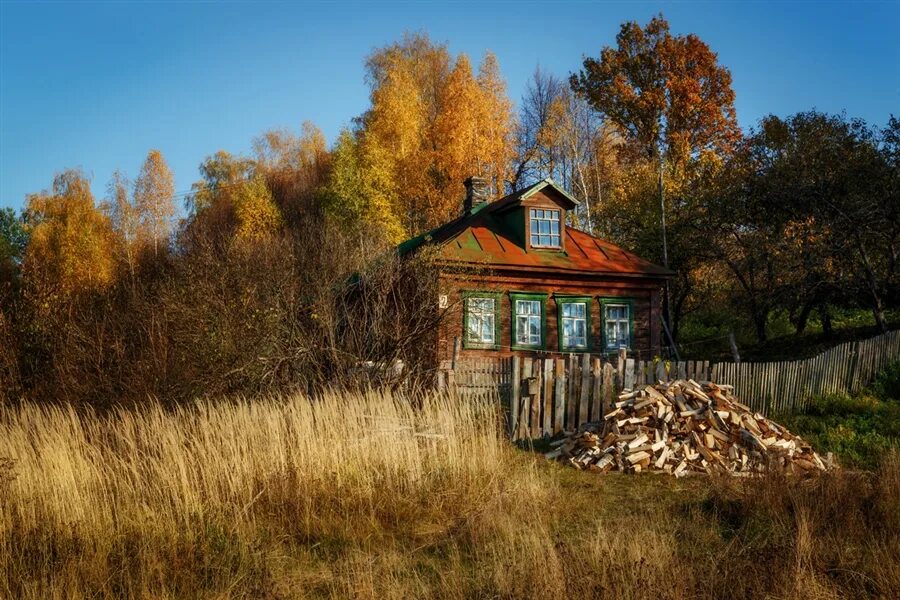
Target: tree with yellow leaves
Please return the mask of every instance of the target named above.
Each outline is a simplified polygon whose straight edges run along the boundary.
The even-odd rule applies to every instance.
[[[256,174],[253,178],[236,186],[231,195],[236,225],[234,236],[239,242],[252,242],[264,239],[276,233],[282,225],[282,217],[262,174]]]
[[[263,171],[255,161],[241,157],[236,157],[225,151],[220,151],[204,160],[200,168],[203,180],[192,185],[194,191],[189,200],[189,207],[192,213],[187,229],[192,236],[229,242],[233,240],[246,241],[256,241],[276,233],[283,224],[282,214],[275,202],[266,181]]]
[[[478,77],[474,77],[468,56],[460,54],[442,91],[441,108],[434,125],[436,146],[435,164],[446,180],[448,188],[453,189],[473,173],[489,179],[495,195],[502,195],[512,154],[511,133],[512,129],[511,104],[505,94],[505,84],[500,76],[496,58],[489,52],[482,61]],[[456,203],[449,204],[444,201],[438,208],[437,219],[453,216],[459,208]]]
[[[52,310],[59,300],[104,289],[114,282],[116,275],[116,239],[110,218],[95,205],[89,182],[79,170],[68,170],[56,176],[51,190],[29,195],[25,211],[27,227],[30,237],[23,263],[23,277],[27,293],[31,295],[38,310]]]
[[[512,103],[508,97],[506,84],[502,77],[496,56],[491,52],[487,52],[480,65],[477,79],[481,97],[481,112],[479,119],[481,130],[482,147],[479,151],[479,157],[483,165],[482,173],[491,181],[495,195],[503,196],[509,175],[509,169],[514,153],[514,119]]]
[[[371,108],[358,120],[359,166],[369,184],[367,201],[390,211],[401,225],[390,230],[393,241],[437,226],[458,213],[464,192],[463,180],[470,175],[481,175],[493,183],[495,194],[502,195],[512,151],[512,113],[496,58],[487,54],[476,77],[467,56],[461,55],[454,61],[445,45],[434,44],[424,35],[406,35],[403,40],[374,52],[367,60],[367,80],[371,87]]]

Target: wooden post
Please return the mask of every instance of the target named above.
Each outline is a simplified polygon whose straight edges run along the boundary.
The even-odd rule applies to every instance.
[[[592,361],[593,365],[592,372],[592,384],[591,421],[601,421],[603,416],[602,407],[602,373],[601,362],[599,358],[594,357]]]
[[[565,430],[566,400],[566,392],[565,361],[561,358],[555,360],[555,422],[554,429],[556,433]]]
[[[618,382],[619,390],[624,389],[625,385],[625,364],[627,356],[627,352],[625,348],[620,348],[618,352],[618,362],[617,366],[618,376]]]
[[[728,337],[729,343],[734,360],[735,363],[740,363],[740,357],[733,330],[729,332]]]
[[[510,438],[516,439],[517,434],[519,407],[519,404],[521,396],[520,392],[521,380],[521,368],[519,356],[512,356],[512,379],[510,389],[509,423],[510,427]]]
[[[553,413],[553,366],[554,362],[552,358],[546,358],[543,362],[543,386],[544,402],[543,435],[547,436],[552,435],[554,414]]]
[[[536,379],[536,393],[532,394],[531,399],[531,438],[534,439],[541,436],[542,423],[541,420],[541,394],[543,387],[541,379],[542,371],[542,361],[539,359],[535,359],[533,365],[532,377]]]
[[[601,418],[611,410],[616,397],[615,382],[615,373],[611,364],[607,362],[603,368],[603,398],[601,408]]]
[[[577,411],[577,403],[578,399],[576,395],[576,387],[577,379],[575,375],[576,365],[574,355],[569,354],[567,362],[567,369],[566,376],[568,389],[566,394],[567,398],[567,416],[566,429],[569,431],[574,431],[576,427]]]
[[[623,389],[634,389],[634,378],[635,360],[629,358],[625,360],[625,371],[624,376]]]
[[[588,403],[590,396],[590,376],[591,372],[590,365],[590,355],[586,353],[582,355],[581,378],[581,382],[579,414],[579,425],[582,425],[588,421],[589,413]]]
[[[668,377],[666,371],[665,361],[660,359],[656,366],[656,380],[666,382],[664,381],[668,381]]]
[[[525,439],[530,435],[530,425],[529,420],[531,399],[530,392],[526,387],[522,392],[522,399],[519,420],[519,424],[520,438]],[[523,379],[531,377],[532,371],[532,365],[533,359],[526,357],[522,361],[522,373]]]

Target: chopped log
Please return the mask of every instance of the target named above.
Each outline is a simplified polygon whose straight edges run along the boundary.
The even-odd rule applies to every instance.
[[[546,458],[563,461],[579,469],[600,472],[615,470],[635,473],[647,471],[663,472],[679,477],[694,473],[708,473],[714,470],[723,470],[735,476],[743,476],[768,469],[779,468],[789,473],[808,474],[833,468],[830,461],[824,461],[800,438],[781,426],[750,410],[735,399],[732,387],[691,380],[676,380],[623,393],[612,411],[603,416],[602,421],[593,421],[580,427],[578,432],[551,443]]]

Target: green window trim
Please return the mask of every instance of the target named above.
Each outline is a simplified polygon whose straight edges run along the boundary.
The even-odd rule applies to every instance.
[[[498,292],[471,290],[466,290],[461,292],[463,303],[463,319],[462,324],[463,328],[462,337],[464,349],[473,349],[496,350],[500,349],[500,337],[501,333],[500,316],[500,305],[502,300],[503,292]],[[494,310],[494,344],[480,343],[469,340],[468,329],[469,310],[468,303],[468,298],[481,298],[492,299],[495,301]]]
[[[559,351],[569,353],[586,353],[591,351],[592,343],[591,313],[591,309],[593,302],[593,298],[588,296],[572,296],[555,294],[554,298],[556,302],[557,312],[557,334]],[[568,347],[564,345],[563,308],[563,304],[585,304],[586,347]]]
[[[546,309],[548,294],[544,293],[520,292],[510,292],[510,309],[511,313],[510,326],[510,350],[545,350],[547,342]],[[541,342],[538,344],[521,344],[517,343],[517,325],[516,300],[535,301],[540,302],[541,310]]]
[[[606,316],[606,310],[609,305],[624,305],[628,307],[629,327],[629,344],[625,347],[629,350],[633,350],[634,346],[634,298],[612,297],[604,297],[599,299],[600,305],[600,322],[602,346],[603,351],[607,353],[617,352],[620,347],[610,348],[607,339]]]

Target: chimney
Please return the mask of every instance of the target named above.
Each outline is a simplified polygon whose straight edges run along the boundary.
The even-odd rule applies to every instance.
[[[463,207],[463,216],[468,216],[489,202],[489,190],[487,181],[480,177],[470,177],[464,181],[466,189],[466,195]]]

